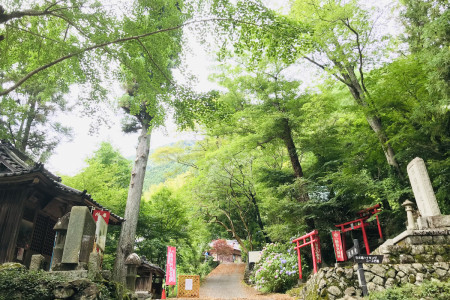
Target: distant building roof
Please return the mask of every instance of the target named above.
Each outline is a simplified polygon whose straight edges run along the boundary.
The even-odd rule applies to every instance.
[[[241,251],[241,248],[238,242],[236,241],[238,240],[224,240],[228,243],[226,244],[230,246],[235,250]],[[214,242],[215,242],[220,239],[215,239],[217,240],[214,240],[210,243],[209,244],[210,247],[213,247]]]
[[[53,194],[57,194],[64,197],[64,199],[69,200],[75,204],[79,205],[83,205],[97,209],[110,211],[104,207],[93,199],[89,193],[88,195],[86,190],[82,191],[75,189],[61,183],[61,178],[55,175],[46,169],[42,163],[37,163],[23,153],[18,150],[8,142],[1,140],[0,143],[0,184],[5,183],[17,183],[29,181],[31,180],[35,184],[40,182],[46,186]],[[115,224],[121,224],[125,219],[111,212],[110,217],[110,223]]]

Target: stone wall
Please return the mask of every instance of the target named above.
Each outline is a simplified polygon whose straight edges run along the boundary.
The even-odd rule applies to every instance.
[[[382,245],[371,254],[375,254],[384,255],[383,263],[391,263],[395,264],[402,263],[421,263],[444,262],[450,262],[450,230],[443,229],[445,230],[435,230],[431,231],[425,230],[421,230],[407,231],[404,233],[405,237],[401,239],[401,234],[398,242],[390,244],[388,243]]]
[[[426,280],[438,280],[443,281],[450,278],[450,264],[447,262],[437,262],[433,263],[392,264],[363,264],[365,276],[369,292],[382,290],[407,283],[419,284]],[[357,274],[357,264],[343,267],[329,267],[320,269],[317,274],[312,275],[307,282],[302,291],[302,295],[306,300],[319,299],[330,299],[330,300],[362,295],[362,291],[359,286]]]
[[[393,239],[389,240],[370,254],[383,255],[383,264],[364,264],[365,276],[369,292],[382,290],[407,283],[420,284],[425,280],[437,280],[444,281],[450,278],[450,227],[422,230],[407,230]],[[357,276],[357,265],[348,265],[343,267],[325,268],[320,269],[318,273],[311,276],[307,282],[302,292],[305,299],[337,299],[362,295]]]

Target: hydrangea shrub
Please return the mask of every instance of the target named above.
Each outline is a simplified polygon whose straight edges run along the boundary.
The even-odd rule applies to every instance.
[[[298,277],[298,267],[297,254],[293,244],[269,243],[263,249],[261,255],[261,260],[255,264],[255,267],[251,276],[251,281],[255,284],[257,289],[264,292],[283,292],[293,287],[297,283]]]

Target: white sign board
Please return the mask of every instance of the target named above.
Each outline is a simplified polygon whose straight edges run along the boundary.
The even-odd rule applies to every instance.
[[[185,279],[185,290],[192,290],[193,288],[193,279]]]
[[[248,254],[248,259],[249,263],[254,263],[259,262],[259,261],[261,258],[261,251],[249,251]]]
[[[100,217],[97,219],[96,226],[96,234],[95,232],[96,243],[98,247],[102,252],[102,253],[105,251],[106,239],[108,225],[107,224],[103,218],[104,217]]]

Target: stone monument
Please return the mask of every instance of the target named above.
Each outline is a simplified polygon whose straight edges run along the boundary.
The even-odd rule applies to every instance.
[[[424,162],[421,158],[415,158],[408,164],[407,169],[416,202],[419,212],[419,217],[414,220],[414,202],[407,200],[401,205],[405,208],[407,215],[407,229],[392,239],[388,240],[375,251],[378,254],[384,254],[386,261],[401,263],[434,262],[440,262],[448,260],[441,252],[446,252],[450,238],[450,215],[442,215],[435,196]]]
[[[69,213],[59,219],[54,228],[57,233],[57,236],[54,248],[51,271],[56,272],[64,272],[65,277],[78,278],[97,277],[101,270],[100,266],[101,258],[98,253],[94,249],[94,242],[96,230],[96,224],[88,207],[82,206],[74,206]]]
[[[89,259],[89,255],[93,250],[96,227],[94,219],[88,208],[84,206],[74,206],[71,211],[71,216],[69,221],[62,259],[61,263],[66,264],[71,264],[88,263]]]
[[[430,179],[428,175],[424,161],[420,158],[416,157],[407,165],[407,170],[411,185],[420,215],[417,219],[417,229],[424,229],[441,228],[450,227],[450,216],[442,215],[433,190]]]
[[[429,217],[438,215],[442,215],[441,214],[427,171],[424,161],[421,158],[417,157],[407,165],[407,170],[411,185],[418,208],[422,217]]]

